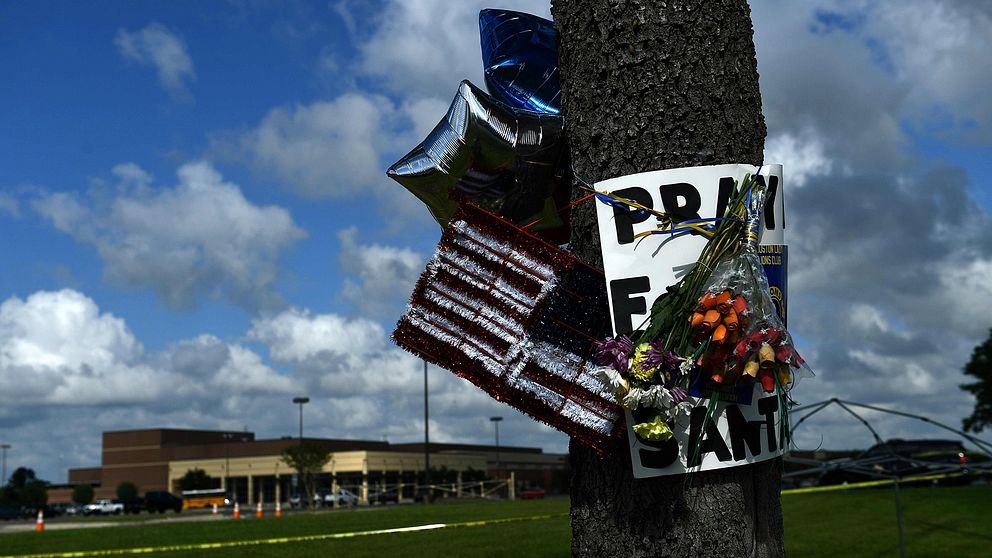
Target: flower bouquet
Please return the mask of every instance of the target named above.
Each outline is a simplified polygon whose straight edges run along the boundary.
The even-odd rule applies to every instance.
[[[795,349],[792,339],[776,312],[756,248],[766,192],[764,183],[749,175],[736,186],[724,215],[706,228],[710,237],[693,269],[655,302],[646,321],[628,336],[609,338],[597,344],[600,373],[616,393],[617,399],[634,417],[633,431],[642,441],[655,442],[670,440],[675,419],[694,395],[710,394],[706,423],[711,418],[722,389],[737,387],[750,394],[756,381],[765,393],[778,393],[784,415],[787,392],[794,385],[797,372],[811,372]]]

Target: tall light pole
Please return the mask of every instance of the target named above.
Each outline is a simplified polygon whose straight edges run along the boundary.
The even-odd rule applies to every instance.
[[[499,476],[501,467],[500,452],[499,435],[499,431],[498,426],[499,422],[503,420],[503,417],[499,416],[493,416],[489,419],[494,425],[495,434],[496,454],[497,476]]]
[[[7,471],[6,460],[7,450],[12,446],[9,444],[3,443],[5,444],[0,444],[0,451],[2,451],[2,482],[1,486],[6,487],[7,483]]]
[[[425,458],[424,479],[424,484],[429,484],[429,471],[430,467],[429,446],[429,415],[428,392],[428,365],[426,360],[423,361],[424,379],[424,409],[425,423],[424,432],[425,436],[424,451]]]
[[[299,405],[299,441],[302,446],[303,430],[303,405],[310,401],[310,397],[297,397],[292,400],[294,403]]]

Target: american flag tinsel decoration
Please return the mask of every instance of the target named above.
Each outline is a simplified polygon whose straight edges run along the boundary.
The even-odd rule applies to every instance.
[[[444,232],[435,255],[418,281],[407,313],[400,320],[392,337],[401,347],[474,383],[494,397],[572,436],[598,452],[604,454],[622,432],[623,413],[610,390],[594,373],[592,343],[610,334],[604,276],[565,251],[544,242],[504,220],[476,206],[463,204]]]

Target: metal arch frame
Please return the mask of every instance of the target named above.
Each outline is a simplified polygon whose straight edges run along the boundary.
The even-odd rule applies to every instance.
[[[803,476],[813,473],[823,473],[829,470],[842,469],[878,479],[891,479],[893,485],[898,533],[899,557],[904,558],[906,554],[903,514],[900,490],[900,482],[911,482],[914,476],[901,476],[896,469],[886,470],[883,465],[901,462],[924,467],[931,474],[940,474],[967,473],[968,469],[984,471],[992,471],[992,462],[985,462],[978,466],[961,464],[938,464],[896,455],[893,450],[885,454],[862,458],[853,458],[843,462],[831,464],[812,459],[796,458],[786,455],[785,460],[807,466],[807,468],[783,474],[783,478]],[[918,420],[957,434],[988,454],[992,455],[992,445],[976,437],[924,416],[882,408],[877,406],[831,398],[825,401],[814,403],[799,412],[804,414],[794,423],[790,425],[790,439],[794,440],[794,432],[804,421],[830,405],[836,404],[866,427],[871,433],[879,445],[884,443],[878,433],[865,418],[850,408],[855,407]]]
[[[836,404],[853,416],[859,421],[871,432],[877,443],[884,443],[881,438],[864,417],[854,411],[849,407],[857,407],[917,420],[933,425],[956,434],[966,439],[985,452],[992,455],[992,443],[986,442],[965,432],[951,427],[947,425],[924,416],[893,410],[871,405],[832,398],[831,399],[815,403],[809,405],[810,409],[804,409],[797,412],[809,411],[790,427],[790,438],[797,428],[808,418],[832,404]]]

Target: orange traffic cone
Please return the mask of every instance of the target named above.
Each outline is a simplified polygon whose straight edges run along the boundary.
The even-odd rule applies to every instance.
[[[212,515],[218,515],[218,505],[215,503],[214,502],[212,509]]]
[[[232,517],[234,519],[240,519],[240,513],[239,506],[237,501],[235,501],[234,506]]]
[[[42,532],[45,530],[44,523],[44,517],[43,510],[39,509],[38,511],[35,529],[36,532]]]
[[[263,516],[262,502],[260,499],[257,504],[256,511],[256,518],[261,519]]]
[[[282,512],[280,502],[276,500],[275,507],[275,517],[279,518],[280,517],[282,516]]]

